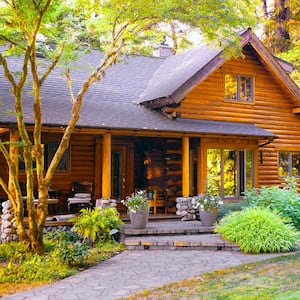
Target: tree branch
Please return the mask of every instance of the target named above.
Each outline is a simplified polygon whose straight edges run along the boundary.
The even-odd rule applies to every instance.
[[[16,42],[1,34],[0,35],[0,39],[1,39],[13,45],[20,47],[24,50],[25,50],[25,48],[20,46],[20,44]]]
[[[0,184],[5,193],[7,194],[8,198],[12,199],[13,198],[13,194],[10,192],[7,185],[1,176],[0,177]]]
[[[8,79],[11,84],[13,88],[14,91],[16,88],[16,83],[13,76],[12,75],[8,67],[6,59],[3,57],[1,53],[0,54],[0,64],[3,66],[4,70],[5,77]]]
[[[72,81],[70,75],[70,70],[67,70],[65,74],[66,74],[67,82],[69,89],[69,91],[71,98],[72,103],[75,103],[75,98],[73,92],[72,85]]]
[[[65,42],[64,42],[61,47],[60,51],[59,52],[54,58],[51,64],[48,68],[47,70],[39,81],[39,85],[42,86],[42,85],[45,81],[49,75],[55,67],[59,61],[60,58],[64,50],[65,46]]]

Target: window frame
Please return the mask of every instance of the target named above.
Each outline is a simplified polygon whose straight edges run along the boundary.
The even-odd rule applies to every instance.
[[[254,94],[255,96],[255,87],[254,89],[255,83],[255,77],[252,75],[246,74],[242,74],[229,72],[225,72],[223,78],[223,82],[224,82],[223,86],[224,92],[224,100],[226,101],[238,103],[249,104],[254,104],[255,99]],[[226,75],[229,75],[235,77],[236,81],[236,98],[228,98],[226,95]],[[246,77],[252,80],[250,82],[250,87],[251,99],[248,101],[241,99],[241,77]]]

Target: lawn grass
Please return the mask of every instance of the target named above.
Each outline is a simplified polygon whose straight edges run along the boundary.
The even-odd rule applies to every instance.
[[[237,300],[241,299],[248,300],[296,300],[300,299],[300,253],[282,256],[267,260],[239,266],[235,268],[226,269],[200,275],[192,279],[164,285],[164,286],[151,290],[147,290],[131,296],[127,298],[129,300],[140,299],[170,299],[174,300],[191,299],[203,299],[208,300],[212,299],[225,300]]]

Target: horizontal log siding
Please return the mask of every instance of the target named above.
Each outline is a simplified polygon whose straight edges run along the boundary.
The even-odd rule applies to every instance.
[[[180,113],[183,118],[190,118],[208,120],[238,122],[251,122],[279,136],[272,144],[263,148],[263,164],[259,163],[258,174],[258,181],[259,185],[279,184],[283,180],[278,176],[277,153],[275,147],[280,147],[280,149],[295,150],[300,151],[300,117],[292,113],[293,103],[294,99],[289,96],[288,91],[281,87],[274,76],[269,72],[265,66],[260,63],[256,57],[248,53],[244,53],[246,57],[228,61],[194,89],[188,95],[181,103],[181,106],[175,109],[168,108],[169,111],[175,111]],[[254,83],[255,99],[253,104],[224,101],[224,90],[223,75],[228,72],[254,76]]]
[[[71,138],[70,145],[70,167],[69,172],[56,172],[53,178],[52,182],[51,187],[56,190],[60,190],[65,197],[69,195],[72,189],[72,183],[78,181],[87,181],[94,182],[95,164],[95,156],[94,135],[77,135],[73,134]],[[7,175],[7,170],[6,163],[2,155],[0,155],[0,174],[6,181]],[[43,133],[43,142],[59,142],[59,136],[56,134],[51,134]],[[20,181],[25,181],[25,175],[24,171],[20,171],[19,178],[20,176]],[[0,199],[7,199],[6,195],[0,187]]]
[[[72,183],[78,181],[85,181],[94,182],[95,164],[95,150],[94,136],[90,135],[72,135],[70,143],[70,168],[69,172],[56,172],[52,181],[53,188],[57,188],[66,191],[71,191]],[[45,135],[45,141],[47,138]]]

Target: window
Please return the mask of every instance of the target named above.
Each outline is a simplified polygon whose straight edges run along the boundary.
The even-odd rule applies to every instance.
[[[254,101],[253,82],[253,77],[244,75],[230,74],[225,74],[224,80],[225,82],[225,100],[229,100],[233,101],[251,103]]]
[[[54,142],[50,142],[45,144],[45,167],[48,168],[51,162],[51,161],[55,154],[59,144]],[[56,169],[57,172],[65,172],[69,171],[69,147],[64,153]]]
[[[300,152],[279,152],[279,176],[295,176],[299,177],[300,175]]]
[[[55,153],[57,149],[59,144],[54,142],[50,142],[45,144],[45,151],[44,158],[45,168],[48,168]],[[69,171],[69,158],[70,156],[69,147],[64,153],[59,164],[58,165],[56,169],[57,172],[65,172]],[[23,147],[19,147],[19,168],[20,172],[25,170],[25,165],[23,155]],[[33,164],[33,167],[36,168],[36,162],[34,160]]]
[[[207,149],[207,179],[209,191],[214,194],[219,195],[222,197],[234,197],[243,196],[245,190],[253,188],[253,153],[251,150],[217,149]]]

